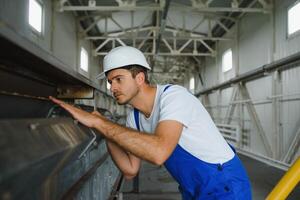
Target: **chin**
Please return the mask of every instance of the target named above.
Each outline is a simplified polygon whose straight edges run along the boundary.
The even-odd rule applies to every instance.
[[[124,105],[128,103],[128,101],[124,100],[123,101],[119,99],[117,101],[118,106],[119,105]]]

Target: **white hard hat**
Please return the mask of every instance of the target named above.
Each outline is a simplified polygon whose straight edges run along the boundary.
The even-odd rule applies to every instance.
[[[152,70],[147,62],[145,57],[141,51],[133,47],[127,46],[121,46],[113,49],[104,57],[103,64],[103,68],[104,68],[103,72],[99,74],[96,78],[99,79],[105,78],[105,73],[113,69],[114,69],[130,65],[139,65],[147,69]]]

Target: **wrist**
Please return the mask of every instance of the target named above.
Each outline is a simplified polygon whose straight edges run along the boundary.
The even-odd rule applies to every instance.
[[[92,124],[91,128],[99,129],[100,127],[98,126],[102,124],[102,120],[101,117],[96,116],[92,121],[92,122],[91,126]]]

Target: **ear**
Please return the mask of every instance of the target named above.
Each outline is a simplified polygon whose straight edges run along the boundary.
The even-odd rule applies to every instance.
[[[138,84],[139,85],[143,85],[141,84],[145,83],[145,78],[144,73],[141,72],[137,74],[135,78]]]

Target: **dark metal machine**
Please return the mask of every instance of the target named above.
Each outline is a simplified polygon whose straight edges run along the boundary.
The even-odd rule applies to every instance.
[[[93,98],[93,91],[98,89],[87,82],[83,82],[79,76],[57,68],[22,49],[4,38],[0,37],[1,48],[7,50],[0,54],[0,200],[26,199],[47,199],[51,200],[58,199],[98,199],[103,200],[108,198],[117,179],[119,172],[112,162],[107,152],[105,142],[96,131],[88,128],[75,121],[67,112],[49,101],[48,96],[56,96],[68,99],[69,103],[74,103],[74,98]],[[107,110],[98,108],[98,111],[113,120],[113,116]],[[81,105],[75,105],[92,112],[93,107]]]

